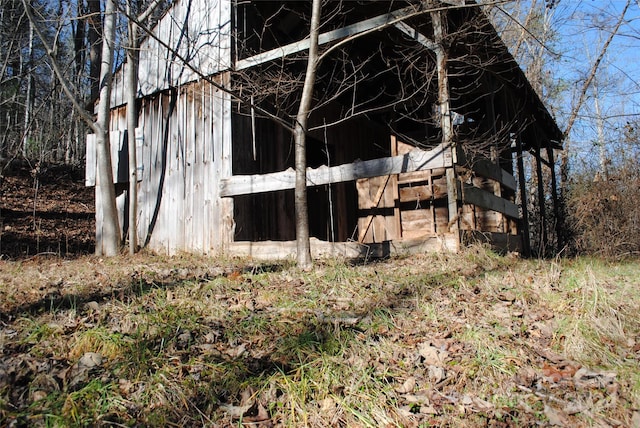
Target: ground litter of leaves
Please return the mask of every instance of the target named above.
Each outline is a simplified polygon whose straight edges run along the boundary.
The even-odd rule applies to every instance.
[[[406,426],[638,426],[640,397],[640,345],[637,290],[640,267],[631,262],[613,264],[595,260],[523,261],[511,256],[500,257],[483,248],[473,248],[460,255],[426,255],[357,264],[334,261],[319,262],[313,272],[302,272],[287,264],[265,264],[191,256],[165,257],[147,254],[103,260],[88,256],[72,260],[53,258],[0,262],[0,426]]]
[[[70,257],[92,254],[95,243],[95,226],[94,191],[92,187],[85,187],[82,170],[66,166],[51,166],[19,165],[11,168],[0,177],[0,257],[14,259],[29,257],[39,254],[50,253]]]
[[[260,263],[247,260],[181,255],[169,257],[145,253],[106,259],[85,255],[90,244],[73,230],[92,235],[91,192],[77,181],[66,186],[58,174],[36,189],[28,174],[21,181],[4,181],[2,198],[3,232],[0,265],[0,426],[222,426],[273,427],[563,426],[640,427],[640,298],[640,265],[635,261],[610,262],[594,259],[522,260],[514,256],[499,256],[482,247],[473,247],[460,254],[433,254],[363,262],[321,260],[310,273],[299,271],[290,263]],[[33,237],[33,219],[42,219],[39,236]],[[33,216],[31,194],[48,209],[37,208]],[[64,215],[65,206],[76,214]]]

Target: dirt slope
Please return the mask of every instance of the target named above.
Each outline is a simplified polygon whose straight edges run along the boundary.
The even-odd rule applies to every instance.
[[[83,172],[69,167],[52,166],[42,168],[37,175],[37,181],[34,177],[33,170],[27,167],[17,168],[4,176],[0,188],[0,257],[7,259],[21,259],[39,254],[50,253],[65,257],[75,257],[93,252],[95,231],[94,190],[84,186]]]

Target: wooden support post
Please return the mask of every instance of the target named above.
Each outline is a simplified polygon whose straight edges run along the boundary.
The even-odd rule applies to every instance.
[[[540,234],[539,232],[540,241],[538,244],[538,255],[544,257],[546,253],[546,245],[548,240],[547,229],[547,222],[545,204],[544,179],[542,171],[541,151],[539,141],[535,151],[537,182],[538,199],[540,222],[539,221]]]
[[[216,91],[213,95],[214,99],[209,102],[215,102],[214,109],[218,126],[218,133],[214,138],[214,161],[216,165],[214,167],[214,178],[217,183],[232,176],[232,141],[231,118],[231,99],[229,95],[221,91]],[[233,204],[233,198],[226,197],[222,197],[219,188],[216,188],[217,198],[216,204],[217,210],[217,218],[214,219],[218,242],[214,243],[219,250],[225,252],[234,239],[235,227]],[[222,85],[229,85],[230,76],[229,72],[222,75]]]
[[[434,203],[435,199],[434,197],[435,193],[433,181],[433,172],[432,170],[428,176],[428,184],[431,197],[429,202],[430,216],[432,224],[431,231],[434,236],[437,232],[436,226],[437,220],[436,213]]]
[[[459,227],[458,204],[458,182],[454,168],[448,168],[446,171],[446,177],[448,200],[448,215],[449,221],[448,226],[449,232],[451,232],[459,235]]]
[[[393,202],[394,210],[394,217],[393,221],[395,226],[396,232],[395,239],[402,239],[401,211],[400,208],[400,197],[399,193],[398,184],[399,174],[394,174],[391,180]],[[398,156],[398,144],[397,137],[393,135],[391,137],[391,156]]]
[[[491,149],[491,160],[494,164],[494,168],[497,170],[500,170],[500,160],[499,149],[494,145]],[[507,224],[508,220],[507,217],[501,214],[494,214],[499,216],[500,221],[498,222],[499,228],[500,226],[502,232],[508,233],[508,228]],[[493,189],[493,194],[498,197],[502,198],[503,197],[501,185],[499,181],[493,181],[492,185]]]
[[[495,111],[495,92],[491,92],[485,103],[487,107],[490,120],[491,120],[492,132],[494,136],[498,136],[498,129],[497,124],[498,118]],[[500,154],[501,148],[498,142],[496,140],[490,148],[490,159],[493,164],[496,171],[501,171],[500,158]],[[507,233],[509,232],[508,224],[509,220],[508,217],[502,214],[493,214],[499,217],[498,226],[502,232]],[[499,181],[493,181],[493,194],[501,198],[503,197],[501,185]]]
[[[447,52],[445,50],[443,42],[446,34],[446,18],[441,10],[430,13],[434,34],[434,49],[436,56],[436,62],[438,81],[438,99],[441,123],[443,145],[447,145],[451,151],[454,165],[453,167],[446,170],[446,175],[448,199],[448,217],[449,231],[455,235],[458,243],[458,250],[460,243],[459,218],[458,211],[458,184],[455,171],[456,155],[456,149],[453,145],[453,131],[451,118],[450,99],[448,80]]]
[[[551,180],[551,188],[553,203],[557,244],[557,251],[561,251],[564,245],[563,232],[564,219],[561,217],[563,214],[560,209],[560,203],[557,190],[557,181],[555,171],[555,164],[553,148],[552,148],[550,143],[547,147],[547,155],[550,166]]]
[[[521,228],[522,238],[523,256],[530,257],[531,253],[531,249],[529,225],[526,189],[526,181],[524,167],[522,144],[520,137],[516,137],[517,159],[518,178],[522,213]]]

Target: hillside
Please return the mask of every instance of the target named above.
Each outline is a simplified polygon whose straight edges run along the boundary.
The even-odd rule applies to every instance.
[[[45,254],[72,257],[92,253],[94,249],[95,233],[94,189],[84,186],[83,172],[62,166],[55,166],[39,169],[35,180],[35,170],[26,166],[15,167],[2,178],[0,186],[0,258],[18,259]]]

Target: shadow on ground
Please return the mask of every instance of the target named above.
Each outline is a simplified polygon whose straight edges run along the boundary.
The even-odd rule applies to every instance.
[[[9,368],[0,373],[0,391],[5,391],[12,410],[4,411],[5,421],[15,420],[18,426],[35,417],[31,403],[24,399],[36,388],[43,388],[55,398],[40,413],[43,420],[64,412],[70,400],[88,422],[94,418],[118,424],[136,422],[156,426],[171,424],[207,424],[213,417],[224,425],[241,419],[269,426],[275,407],[267,411],[268,419],[263,419],[270,400],[278,403],[284,393],[278,386],[271,392],[255,393],[259,385],[269,385],[269,379],[276,377],[297,379],[303,367],[325,358],[338,358],[356,341],[361,340],[377,318],[412,309],[418,296],[444,285],[452,279],[437,275],[424,275],[418,283],[406,283],[386,288],[375,300],[346,309],[326,301],[306,310],[304,306],[280,308],[255,302],[255,291],[266,285],[253,280],[255,273],[276,273],[291,267],[276,264],[239,266],[205,272],[171,271],[163,278],[133,277],[126,285],[109,287],[83,295],[52,293],[0,315],[7,325],[17,319],[49,313],[60,314],[66,313],[80,320],[61,333],[72,342],[94,330],[93,346],[101,350],[115,348],[122,356],[83,371],[77,359],[33,352],[40,342],[7,343],[0,365]],[[194,299],[217,299],[228,309],[219,315],[203,313],[187,302],[171,300],[176,288],[186,285],[194,290]],[[102,409],[100,414],[91,414],[96,388],[116,401],[125,399],[129,404],[123,408]],[[137,301],[132,322],[123,315],[99,309],[106,302],[128,302]],[[301,294],[309,286],[294,280],[278,287],[299,287]],[[47,367],[48,386],[36,385],[42,374],[41,367]],[[340,394],[340,384],[330,386],[333,394]],[[474,275],[485,273],[480,268]]]

